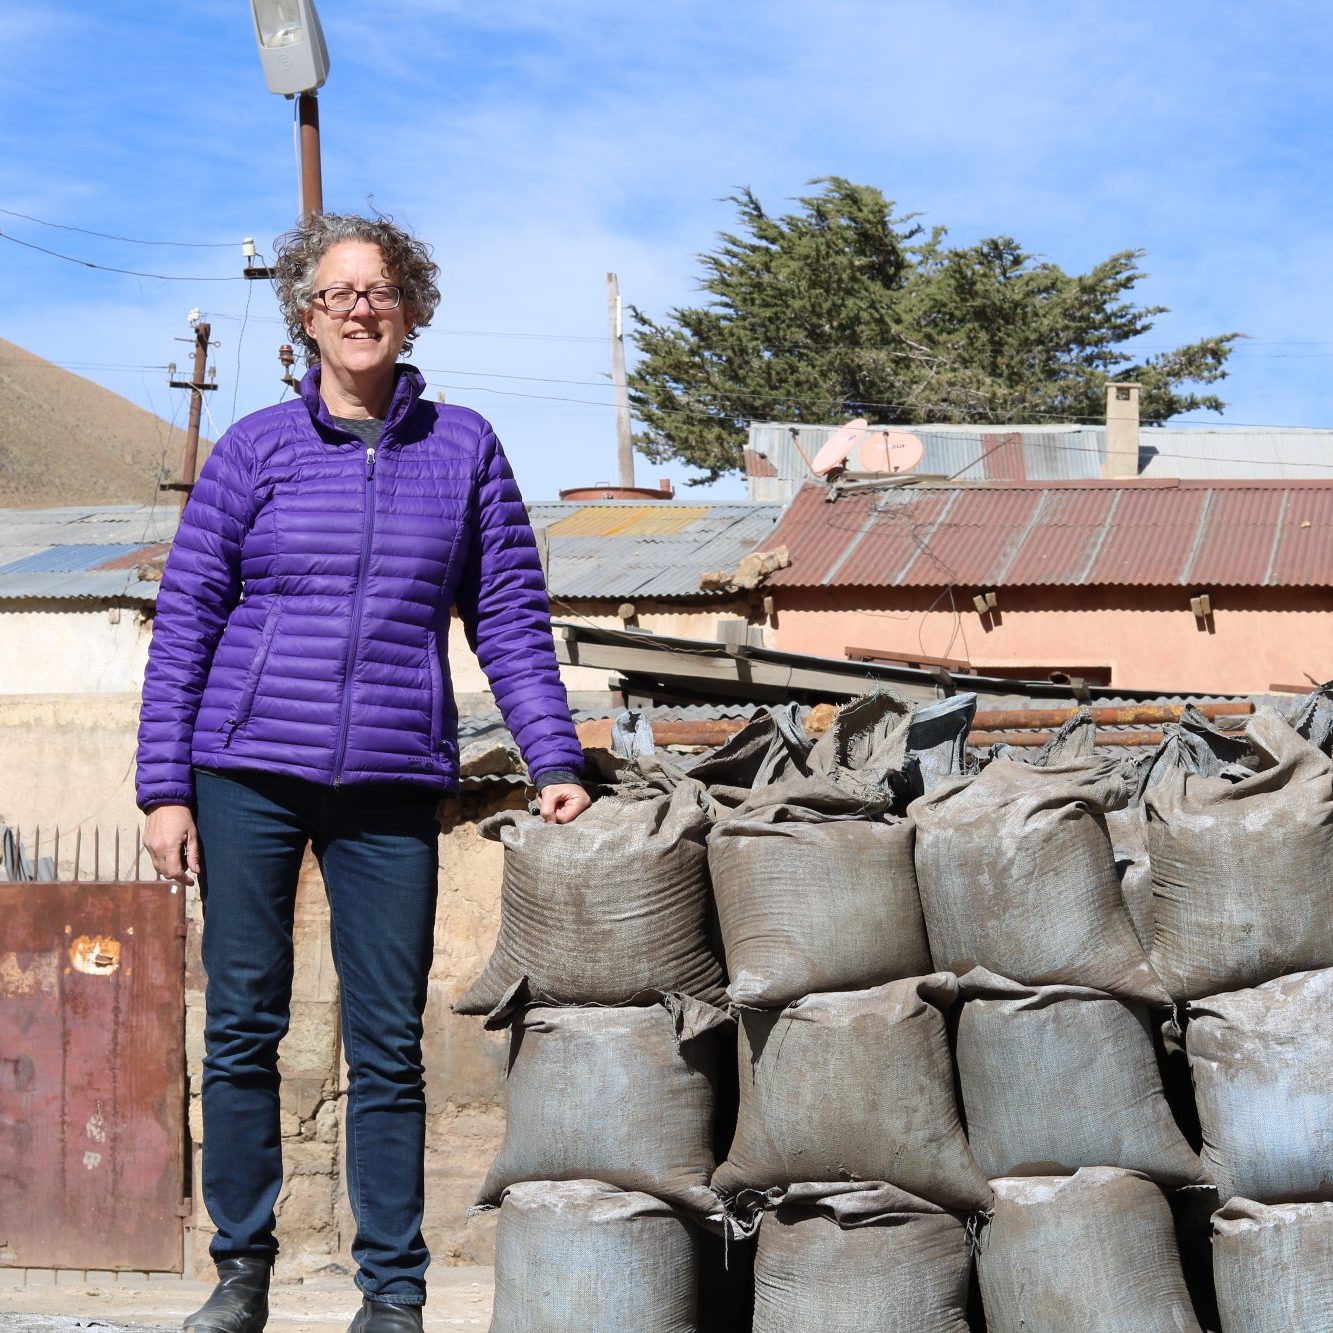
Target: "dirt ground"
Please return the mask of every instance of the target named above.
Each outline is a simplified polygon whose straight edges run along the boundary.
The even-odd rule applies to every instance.
[[[91,1330],[95,1333],[169,1333],[180,1328],[183,1317],[201,1305],[211,1290],[211,1283],[168,1279],[129,1284],[121,1282],[100,1286],[79,1283],[0,1288],[0,1333],[72,1333],[76,1330]],[[359,1295],[347,1280],[274,1285],[268,1329],[276,1333],[343,1333],[360,1304]],[[428,1333],[459,1329],[487,1329],[491,1315],[492,1269],[481,1267],[454,1267],[432,1272],[424,1323]]]

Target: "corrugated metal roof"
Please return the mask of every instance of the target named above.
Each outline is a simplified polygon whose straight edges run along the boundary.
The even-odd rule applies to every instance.
[[[123,600],[150,602],[156,599],[158,582],[138,579],[138,566],[168,550],[179,520],[178,506],[170,501],[158,505],[85,506],[35,510],[0,510],[0,599],[33,600]]]
[[[705,572],[733,570],[746,555],[765,546],[783,508],[780,504],[741,502],[711,504],[604,502],[542,502],[529,506],[534,526],[547,530],[550,591],[559,598],[596,598],[717,596],[700,592],[699,579]],[[32,511],[0,509],[0,599],[70,598],[155,600],[158,584],[136,579],[138,566],[168,551],[178,520],[176,505],[91,507]]]
[[[914,472],[970,480],[1062,480],[1095,478],[1101,476],[1105,447],[1105,429],[1101,426],[1051,426],[896,425],[875,428],[913,433],[923,444],[924,457]],[[816,479],[809,464],[839,426],[755,422],[749,426],[748,452],[770,463],[774,475],[747,477],[751,500],[789,500],[801,484]]]
[[[1152,478],[1173,477],[1184,479],[1333,479],[1333,431],[1325,429],[1167,427],[1143,427],[1140,432],[1139,475]]]
[[[1023,586],[1028,585],[1321,587],[1333,583],[1333,482],[1132,482],[998,483],[967,486],[929,483],[852,492],[829,504],[827,486],[804,486],[769,539],[769,545],[787,545],[793,564],[769,576],[766,586]]]
[[[925,451],[916,473],[967,480],[1056,481],[1101,478],[1106,450],[1105,426],[1021,425],[1007,426],[963,425],[874,426],[917,435]],[[1168,427],[1143,427],[1140,432],[1139,475],[1150,479],[1233,480],[1333,479],[1333,432],[1328,429]],[[747,450],[749,495],[752,500],[789,500],[800,486],[815,479],[809,463],[839,426],[758,422],[750,424]]]
[[[710,515],[711,508],[659,502],[639,506],[596,504],[582,505],[566,516],[558,519],[546,529],[549,536],[587,536],[602,537],[675,535],[695,521]]]
[[[107,562],[140,550],[140,546],[123,544],[109,545],[74,544],[53,546],[5,564],[0,564],[0,575],[36,572],[65,572],[103,568]]]
[[[648,504],[600,500],[592,503],[542,502],[528,506],[533,526],[545,529],[548,543],[548,576],[551,595],[561,598],[681,597],[701,595],[700,578],[706,572],[735,569],[743,557],[766,546],[783,508],[780,504],[743,502],[693,505],[665,501]]]

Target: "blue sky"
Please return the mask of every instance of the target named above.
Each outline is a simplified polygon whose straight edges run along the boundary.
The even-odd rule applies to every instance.
[[[530,499],[615,474],[614,421],[607,375],[605,272],[617,271],[625,299],[656,315],[694,298],[698,256],[734,218],[725,195],[749,185],[772,211],[829,173],[872,184],[961,243],[1001,233],[1073,271],[1129,246],[1148,250],[1139,300],[1172,308],[1143,343],[1153,349],[1232,329],[1247,333],[1224,386],[1228,423],[1333,426],[1329,152],[1333,31],[1317,5],[1196,0],[1115,6],[949,0],[912,6],[845,0],[626,5],[595,0],[487,5],[449,0],[322,0],[333,70],[321,98],[326,207],[352,211],[373,204],[410,224],[436,247],[445,301],[414,355],[431,383],[493,419]],[[265,91],[244,0],[180,0],[172,5],[56,0],[0,13],[0,209],[133,238],[269,244],[297,209],[290,104]],[[267,287],[238,281],[167,281],[97,272],[0,241],[0,336],[78,371],[171,419],[186,409],[158,366],[188,359],[186,313],[197,305],[213,318],[219,388],[208,403],[217,428],[277,396],[276,346],[285,338]],[[197,279],[237,274],[240,248],[184,249],[117,243],[0,214],[0,232],[95,263]],[[640,482],[690,473],[638,460]],[[705,492],[740,498],[743,483],[728,479]]]

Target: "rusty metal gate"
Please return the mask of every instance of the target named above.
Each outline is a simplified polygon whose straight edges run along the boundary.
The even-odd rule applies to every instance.
[[[184,1004],[185,894],[166,882],[0,882],[0,1262],[26,1267],[143,1271],[181,1271],[185,1137]]]

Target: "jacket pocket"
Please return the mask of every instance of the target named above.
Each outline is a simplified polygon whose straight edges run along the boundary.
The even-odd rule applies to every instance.
[[[429,736],[429,748],[432,756],[438,752],[443,738],[444,696],[443,675],[439,655],[439,645],[437,635],[433,629],[427,629],[427,649],[430,687]]]
[[[276,601],[267,614],[261,634],[260,641],[233,714],[228,722],[224,744],[229,744],[236,731],[245,725],[249,719],[258,684],[263,672],[279,619],[279,610]]]

